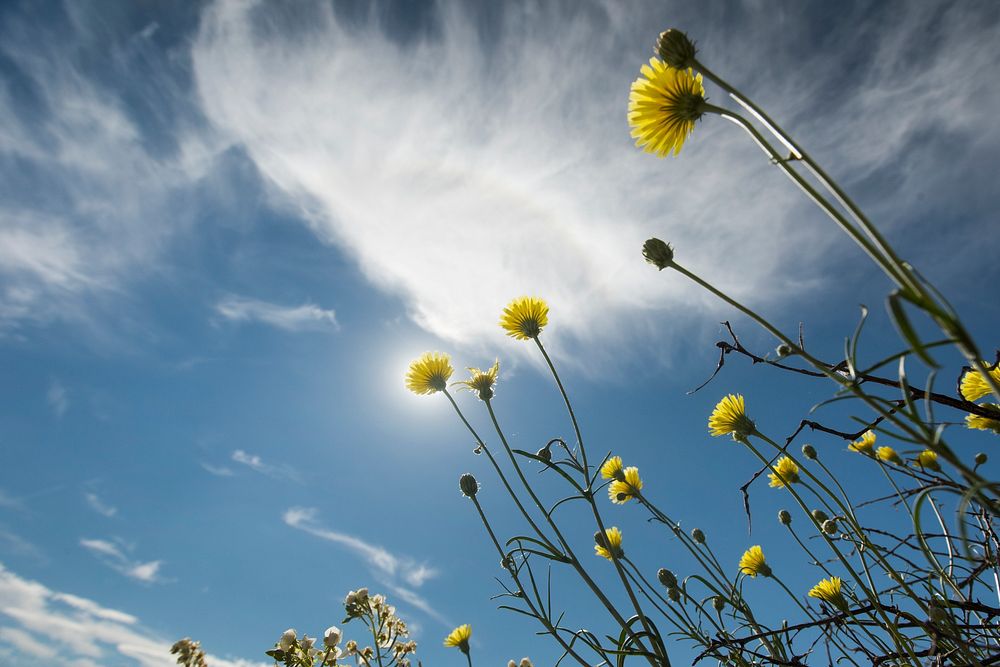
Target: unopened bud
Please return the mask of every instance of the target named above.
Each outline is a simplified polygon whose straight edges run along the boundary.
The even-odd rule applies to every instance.
[[[832,520],[825,520],[822,524],[822,528],[823,532],[829,535],[834,535],[838,532],[838,528],[836,522]]]
[[[725,600],[720,596],[714,596],[712,601],[713,607],[716,611],[720,612],[724,609],[725,605]]]
[[[466,496],[470,498],[475,497],[479,489],[479,484],[473,475],[469,473],[466,473],[460,476],[459,484],[461,492]]]
[[[656,46],[657,56],[667,64],[676,69],[686,69],[695,65],[696,47],[683,31],[672,28],[660,34]]]
[[[547,445],[536,452],[536,456],[541,459],[547,462],[550,461],[552,456],[550,447],[551,446]]]
[[[821,524],[829,518],[827,514],[820,509],[814,509],[811,513],[812,517],[817,523]]]
[[[694,541],[699,544],[705,544],[705,535],[701,529],[696,528],[691,531],[691,536]]]
[[[783,509],[778,512],[778,521],[783,525],[788,526],[792,523],[792,518],[790,512],[784,509]]]
[[[677,587],[677,578],[671,571],[665,568],[660,568],[657,573],[658,580],[664,587],[668,588]]]
[[[975,455],[975,465],[982,465],[986,463],[988,459],[987,453],[980,452]]]
[[[680,598],[680,593],[678,587],[672,587],[667,589],[667,595],[670,600],[674,602],[678,602]]]
[[[815,448],[810,444],[806,444],[802,446],[801,450],[804,457],[810,460],[815,460],[817,457],[817,453]]]
[[[794,349],[792,346],[785,343],[781,343],[783,344],[778,345],[775,351],[777,357],[781,358],[792,355],[794,353]]]
[[[657,238],[650,238],[643,244],[643,255],[647,262],[655,266],[660,270],[666,268],[672,263],[674,254],[672,246]]]

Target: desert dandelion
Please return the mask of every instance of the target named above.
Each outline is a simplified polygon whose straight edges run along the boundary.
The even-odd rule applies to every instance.
[[[489,368],[485,370],[472,367],[467,368],[470,374],[470,379],[454,383],[477,394],[481,400],[487,401],[493,398],[494,394],[494,387],[498,377],[499,369],[499,360],[496,360],[494,364]]]
[[[962,376],[959,385],[959,390],[962,397],[968,401],[974,401],[991,393],[991,388],[985,377],[981,371],[977,369],[967,369]],[[997,365],[988,371],[991,378],[996,382],[1000,383],[1000,365]],[[984,365],[990,366],[984,362]]]
[[[754,577],[760,576],[769,577],[773,574],[770,567],[766,562],[761,546],[755,545],[746,550],[739,561],[740,572],[747,576]]]
[[[679,153],[685,141],[706,109],[705,93],[701,75],[696,75],[689,69],[676,69],[656,58],[651,58],[648,64],[641,67],[641,76],[633,82],[629,98],[628,117],[632,137],[636,140],[636,146],[661,157]]]
[[[608,488],[608,493],[611,501],[616,504],[624,504],[635,497],[638,491],[642,489],[643,484],[637,467],[629,467],[624,469],[622,481],[617,479],[610,484]]]
[[[842,611],[846,611],[848,606],[845,598],[842,593],[842,583],[840,577],[831,577],[828,579],[824,579],[819,582],[808,592],[808,596],[825,602],[833,606]]]
[[[708,423],[709,432],[713,436],[720,436],[731,434],[735,440],[743,440],[756,430],[754,422],[747,417],[745,411],[745,404],[743,396],[739,394],[729,394],[718,403],[711,414]]]
[[[855,441],[848,445],[848,450],[868,455],[873,455],[873,451],[876,440],[876,434],[870,430],[866,430],[859,440]]]
[[[451,648],[457,648],[462,652],[468,654],[469,650],[469,642],[472,632],[470,624],[464,624],[457,627],[444,639],[443,646]]]
[[[504,310],[499,323],[509,336],[519,340],[526,340],[537,338],[541,331],[548,324],[548,305],[544,300],[536,297],[520,297],[510,302]]]
[[[785,456],[780,458],[774,466],[774,471],[769,476],[769,486],[773,488],[781,488],[789,486],[790,484],[799,482],[799,466],[790,458]]]
[[[609,527],[603,533],[598,531],[595,535],[595,554],[609,560],[613,560],[613,558],[620,558],[625,555],[622,546],[622,533],[618,527]]]
[[[451,365],[450,358],[447,354],[436,352],[428,352],[411,363],[405,381],[406,387],[411,391],[419,395],[426,395],[445,390],[454,369]]]

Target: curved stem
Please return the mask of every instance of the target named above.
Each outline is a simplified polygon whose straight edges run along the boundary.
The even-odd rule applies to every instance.
[[[449,392],[445,389],[443,392],[464,424],[473,436],[479,447],[486,454],[494,469],[508,493],[528,523],[535,532],[553,551],[558,552],[557,546],[553,545],[544,532],[540,529],[512,489],[502,469],[483,440],[465,417],[461,410]]]
[[[589,663],[576,653],[572,647],[566,643],[558,633],[547,617],[541,614],[535,607],[526,594],[523,598],[534,616],[556,640],[563,648],[566,653],[570,655],[585,667],[589,667]],[[477,498],[472,495],[471,499],[503,563],[507,562],[507,557],[486,517],[484,512]],[[511,566],[505,566],[520,591],[524,590],[515,567]]]

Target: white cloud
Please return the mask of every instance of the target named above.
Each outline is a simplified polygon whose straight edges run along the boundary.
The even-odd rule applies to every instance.
[[[6,619],[7,624],[0,627],[0,647],[10,647],[16,656],[22,654],[24,664],[32,664],[39,659],[50,660],[58,654],[59,663],[79,667],[92,667],[129,658],[139,667],[176,667],[176,660],[168,653],[173,641],[164,639],[156,632],[142,625],[136,617],[121,611],[104,607],[97,602],[67,593],[54,591],[38,582],[22,578],[0,564],[0,619]],[[209,655],[208,662],[215,667],[263,667],[263,663]]]
[[[47,394],[47,399],[48,403],[59,419],[64,415],[69,406],[69,402],[66,388],[57,380],[51,381]]]
[[[163,562],[159,560],[144,562],[132,560],[119,545],[105,540],[97,539],[81,539],[79,544],[95,555],[111,568],[129,578],[145,583],[154,583],[164,581],[158,574]]]
[[[216,466],[206,463],[201,463],[202,468],[214,476],[225,477],[235,476],[235,472],[230,468],[223,466]]]
[[[89,507],[96,512],[108,518],[113,517],[117,514],[118,510],[117,508],[105,502],[96,494],[91,492],[86,492],[84,497]]]
[[[339,329],[334,310],[324,309],[312,304],[306,304],[299,306],[284,306],[255,299],[233,295],[229,295],[217,303],[215,307],[216,313],[224,319],[235,322],[258,322],[288,331],[295,332],[313,330],[335,330]]]
[[[384,548],[370,543],[358,537],[329,529],[318,520],[318,512],[317,508],[293,507],[284,512],[283,520],[286,524],[309,534],[345,547],[363,559],[380,576],[382,583],[403,600],[438,620],[444,625],[450,625],[449,621],[433,608],[427,600],[417,593],[399,584],[403,581],[413,587],[419,587],[438,574],[437,570],[425,563],[417,562],[411,558],[395,555]]]
[[[55,649],[39,641],[26,632],[18,628],[4,627],[0,627],[0,643],[7,643],[23,653],[44,660],[51,660],[56,657],[57,653]]]
[[[290,209],[300,214],[320,238],[349,252],[374,286],[402,297],[416,323],[450,341],[483,346],[499,342],[496,317],[507,300],[523,293],[543,294],[554,308],[550,333],[562,344],[585,344],[599,356],[610,338],[679,336],[691,310],[720,307],[715,300],[669,271],[658,275],[639,258],[642,241],[654,234],[676,243],[678,260],[755,306],[785,303],[835,272],[838,258],[854,251],[737,129],[716,118],[704,118],[680,159],[660,160],[639,154],[631,145],[625,120],[628,86],[667,15],[660,3],[622,7],[610,4],[505,3],[487,41],[467,4],[439,3],[440,23],[431,35],[396,41],[378,25],[343,24],[327,2],[295,6],[310,19],[285,30],[273,29],[267,3],[218,0],[206,10],[193,51],[194,70],[204,112],[225,136],[240,144]],[[865,72],[869,80],[833,83],[830,57],[803,70],[794,59],[763,47],[789,33],[788,25],[746,6],[740,24],[715,27],[702,16],[710,62],[763,92],[772,110],[791,109],[824,126],[825,137],[865,144],[850,161],[838,154],[836,173],[865,174],[893,160],[919,130],[975,126],[994,142],[988,104],[965,106],[963,93],[987,86],[999,58],[982,33],[970,40],[967,22],[941,21],[931,61],[899,70],[908,50]],[[915,211],[910,195],[932,187],[936,179],[926,171],[896,195],[899,212]],[[836,115],[816,100],[816,80],[841,87]],[[886,31],[919,35],[928,26],[910,20],[888,26],[876,20],[880,44]],[[748,67],[750,52],[770,59],[768,68]],[[972,66],[963,76],[928,76],[927,69],[944,74]],[[890,88],[892,80],[915,80],[919,85]],[[880,102],[879,91],[891,90],[892,105]],[[933,12],[905,4],[909,16]]]
[[[4,525],[0,523],[0,552],[11,553],[29,557],[39,561],[45,561],[46,557],[42,551],[38,546],[19,535],[11,531]]]
[[[300,481],[300,476],[292,467],[286,464],[274,465],[264,462],[260,456],[255,454],[250,454],[240,449],[232,451],[231,460],[246,466],[259,473],[278,479],[285,479],[293,481]]]
[[[116,76],[116,88],[99,80],[70,54],[95,40],[83,7],[67,1],[62,9],[73,18],[65,22],[35,20],[9,11],[0,30],[0,52],[32,94],[17,94],[11,86],[0,86],[0,155],[4,158],[0,167],[0,335],[17,335],[24,324],[68,320],[96,332],[110,302],[119,305],[136,274],[148,275],[173,237],[190,221],[188,198],[176,196],[195,184],[207,174],[220,147],[209,145],[212,136],[188,125],[187,92],[180,88],[171,58],[157,51],[147,32],[122,43],[108,43],[102,71],[142,71],[142,77]],[[167,137],[154,137],[144,125],[128,107],[138,99],[150,100],[173,122]],[[128,321],[118,310],[116,328]]]

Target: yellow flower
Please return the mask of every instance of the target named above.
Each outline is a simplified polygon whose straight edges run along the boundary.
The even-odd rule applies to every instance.
[[[873,450],[876,439],[876,435],[872,430],[867,430],[862,436],[860,440],[851,443],[848,447],[848,450],[869,455],[873,455]]]
[[[445,638],[443,643],[444,647],[457,647],[464,653],[468,653],[469,649],[469,640],[472,633],[470,624],[464,624],[457,627]]]
[[[1000,405],[996,404],[982,404],[982,406],[996,411],[996,417],[992,418],[979,415],[968,414],[965,419],[967,428],[979,430],[990,430],[1000,434]]]
[[[770,577],[772,573],[771,568],[767,565],[762,549],[759,545],[755,545],[746,550],[739,562],[740,571],[744,574],[753,577],[760,575],[766,577]]]
[[[937,460],[938,456],[933,450],[925,450],[919,454],[916,460],[916,464],[922,469],[940,472],[942,470],[940,465]]]
[[[618,527],[611,527],[606,529],[603,534],[599,532],[595,534],[595,554],[612,561],[612,555],[615,558],[620,558],[625,555],[622,546],[622,534]]]
[[[603,478],[606,479],[615,479],[617,480],[624,479],[623,474],[623,466],[621,457],[617,456],[613,456],[608,458],[606,462],[602,466],[600,471]]]
[[[881,461],[898,465],[902,465],[903,461],[893,448],[886,446],[878,447],[876,454]]]
[[[405,380],[407,388],[416,394],[427,395],[446,389],[448,380],[453,372],[449,355],[437,352],[428,352],[411,363]]]
[[[489,400],[494,396],[493,388],[498,376],[499,368],[498,358],[492,367],[484,371],[473,367],[466,368],[470,373],[470,379],[465,381],[460,381],[453,384],[463,385],[463,388],[476,392],[482,400]]]
[[[705,94],[701,75],[696,75],[689,69],[675,69],[656,58],[651,58],[648,65],[642,65],[641,76],[633,82],[629,98],[628,117],[632,137],[636,140],[636,146],[649,153],[654,153],[661,157],[679,153],[686,139],[705,110]]]
[[[847,602],[841,591],[842,583],[840,577],[832,577],[829,579],[823,579],[808,592],[808,596],[814,598],[824,601],[842,611],[847,611]]]
[[[968,401],[974,401],[991,393],[990,387],[981,371],[973,369],[970,369],[965,371],[960,381],[959,391],[963,398]],[[1000,365],[989,370],[989,374],[996,382],[1000,383]],[[990,366],[984,362],[984,365]]]
[[[610,500],[614,503],[619,504],[623,504],[635,497],[636,492],[643,488],[643,484],[637,467],[629,467],[624,469],[623,474],[623,480],[615,480],[609,486],[608,491]]]
[[[709,418],[708,427],[712,436],[720,436],[730,434],[737,440],[745,439],[749,435],[755,431],[755,424],[746,415],[743,395],[729,394],[718,403]]]
[[[774,467],[775,472],[769,475],[769,486],[773,488],[780,488],[788,486],[792,483],[799,483],[799,468],[795,462],[788,457],[781,457]]]
[[[499,323],[501,327],[507,331],[508,335],[520,340],[525,340],[536,338],[547,324],[548,320],[548,305],[544,300],[534,297],[522,297],[512,300],[504,310]]]

